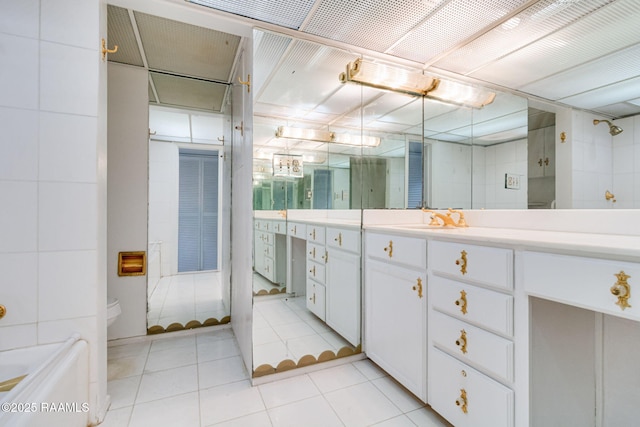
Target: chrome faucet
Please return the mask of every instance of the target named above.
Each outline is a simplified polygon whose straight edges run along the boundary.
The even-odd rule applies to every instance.
[[[422,208],[422,212],[431,212],[431,222],[428,224],[432,226],[455,227],[469,227],[465,220],[464,215],[462,211],[456,210],[449,208],[446,214],[444,214],[431,210]],[[458,214],[458,220],[457,222],[452,218],[451,214]],[[438,221],[441,220],[442,224]]]

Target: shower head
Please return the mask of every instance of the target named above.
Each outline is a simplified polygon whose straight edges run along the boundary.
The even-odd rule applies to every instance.
[[[594,119],[592,124],[596,125],[603,122],[608,124],[609,126],[609,133],[613,136],[620,134],[624,130],[621,128],[611,123],[610,121],[606,120],[600,120]]]

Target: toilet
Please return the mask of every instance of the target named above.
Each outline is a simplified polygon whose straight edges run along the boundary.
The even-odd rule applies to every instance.
[[[107,299],[107,327],[113,324],[113,323],[121,313],[121,308],[118,299],[109,297]]]

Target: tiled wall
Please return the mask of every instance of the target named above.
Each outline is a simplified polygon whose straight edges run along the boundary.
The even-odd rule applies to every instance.
[[[431,159],[436,160],[431,162],[431,174],[425,178],[431,194],[428,201],[429,206],[435,208],[471,208],[471,167],[472,155],[471,146],[438,141],[434,141],[431,145]]]
[[[613,152],[613,182],[611,191],[616,195],[616,203],[611,205],[617,208],[640,208],[640,115],[615,121],[615,124],[623,128],[623,132],[612,138]],[[603,124],[598,126],[606,127]]]
[[[106,392],[106,385],[97,384],[106,376],[106,367],[98,362],[99,348],[104,345],[106,283],[101,264],[104,254],[104,225],[97,219],[99,207],[104,205],[104,173],[98,166],[102,153],[98,131],[102,127],[99,104],[101,65],[99,50],[100,26],[100,2],[96,0],[25,0],[13,2],[3,2],[0,6],[0,51],[2,55],[0,70],[0,197],[0,302],[7,307],[7,316],[0,320],[0,350],[61,341],[78,331],[90,344],[91,411],[95,414]]]

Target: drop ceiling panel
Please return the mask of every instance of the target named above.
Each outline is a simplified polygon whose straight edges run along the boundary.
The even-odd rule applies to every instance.
[[[314,4],[316,0],[281,0],[277,1],[269,0],[188,0],[189,2],[197,4],[249,18],[270,23],[288,28],[297,29],[301,26]]]
[[[241,37],[217,31],[138,12],[134,12],[135,19],[138,26],[144,50],[150,69],[223,82],[229,82],[237,51]]]
[[[640,97],[640,77],[636,77],[628,80],[603,87],[573,96],[560,99],[564,103],[586,109],[594,109],[603,105],[609,105],[625,101],[629,99]]]
[[[160,103],[164,105],[189,108],[194,108],[209,111],[220,112],[228,85],[180,77],[152,72],[150,73],[157,91]]]
[[[139,66],[144,66],[143,60],[139,50],[134,31],[129,15],[128,10],[114,6],[108,5],[108,44],[110,48],[115,45],[119,46],[117,52],[108,55],[109,61]]]
[[[451,0],[438,10],[419,26],[413,30],[401,41],[387,52],[393,55],[424,63],[456,46],[478,32],[482,31],[489,25],[525,4],[529,0],[499,0],[488,2],[461,0]]]
[[[322,0],[303,30],[308,33],[381,52],[385,51],[427,16],[434,11],[438,4],[449,0],[404,0],[382,1]]]
[[[421,99],[400,94],[388,92],[384,92],[382,96],[365,105],[363,109],[363,119],[365,123],[376,120],[407,125],[414,125],[421,121]],[[413,115],[405,115],[404,112],[413,112]]]
[[[640,10],[637,6],[637,0],[633,8],[632,1],[618,0],[594,13],[548,36],[470,74],[472,77],[513,88],[520,88],[536,81],[597,59],[609,52],[620,50],[640,42]],[[596,82],[600,76],[594,74],[593,78]]]
[[[604,5],[611,2],[611,0],[584,0],[577,2],[550,0],[545,0],[537,3],[466,45],[461,47],[432,65],[436,67],[462,74],[467,74],[483,66],[558,30],[585,16]]]
[[[619,103],[611,105],[597,107],[594,111],[600,112],[604,115],[615,117],[625,117],[640,114],[640,106],[634,105],[626,102],[624,103]]]
[[[252,86],[255,92],[253,93],[260,93],[264,85],[285,52],[291,41],[292,38],[262,31],[254,30],[254,34],[253,79]]]

